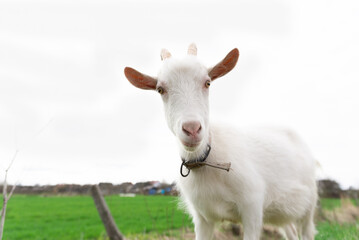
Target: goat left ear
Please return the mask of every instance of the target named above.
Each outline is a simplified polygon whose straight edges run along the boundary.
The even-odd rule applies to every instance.
[[[157,81],[156,79],[147,75],[143,74],[132,68],[128,67],[127,66],[124,70],[124,74],[131,84],[138,88],[148,90],[154,90],[156,89]]]
[[[223,60],[213,67],[209,69],[208,74],[212,81],[215,80],[215,79],[223,76],[232,70],[235,66],[237,62],[239,55],[239,50],[236,48],[235,48],[227,54],[227,55]]]

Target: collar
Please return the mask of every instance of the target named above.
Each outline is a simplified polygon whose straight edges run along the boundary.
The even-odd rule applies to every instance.
[[[180,168],[180,172],[182,176],[183,177],[187,177],[192,169],[194,168],[198,168],[206,165],[211,167],[220,169],[225,170],[228,172],[230,169],[231,163],[224,163],[206,162],[206,158],[207,159],[209,155],[211,150],[211,146],[208,144],[207,143],[207,148],[205,152],[199,158],[192,160],[186,161],[183,157],[182,159],[182,163]],[[187,174],[184,174],[183,171],[183,166],[185,166],[188,170]]]
[[[207,158],[208,157],[211,150],[211,147],[208,143],[207,146],[206,150],[199,158],[192,160],[186,161],[183,157],[182,159],[183,165],[187,167],[189,169],[195,168],[203,166],[199,163],[203,163]]]

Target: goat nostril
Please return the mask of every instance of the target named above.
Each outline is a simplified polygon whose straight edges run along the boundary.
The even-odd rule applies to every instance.
[[[185,129],[184,125],[182,128],[182,129],[184,133],[188,136],[192,135],[191,134],[191,132]]]
[[[192,122],[186,122],[182,125],[182,129],[184,133],[188,136],[195,136],[200,132],[202,128],[200,123],[198,122],[194,122],[190,121]]]

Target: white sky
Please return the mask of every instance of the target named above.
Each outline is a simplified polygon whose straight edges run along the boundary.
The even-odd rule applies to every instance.
[[[21,150],[9,174],[10,181],[26,184],[86,183],[155,180],[173,181],[179,174],[180,161],[175,140],[166,126],[160,97],[155,93],[134,88],[123,76],[123,67],[130,66],[150,75],[156,75],[161,63],[159,53],[161,48],[167,47],[174,56],[183,56],[190,42],[197,42],[198,56],[208,66],[218,63],[233,47],[239,48],[241,54],[237,68],[211,86],[210,101],[212,119],[239,126],[272,124],[290,126],[306,140],[322,167],[318,174],[338,180],[344,187],[359,186],[359,26],[359,2],[354,0],[282,1],[166,1],[112,1],[108,0],[76,1],[64,0],[42,1],[2,1],[0,3],[0,179],[3,179],[5,170],[17,147]]]

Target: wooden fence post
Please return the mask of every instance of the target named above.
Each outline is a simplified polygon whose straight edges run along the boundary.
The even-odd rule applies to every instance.
[[[91,189],[91,194],[94,200],[97,209],[103,223],[105,227],[107,234],[110,239],[111,240],[125,240],[124,236],[121,233],[117,227],[115,222],[106,203],[104,198],[98,185],[93,185]]]

